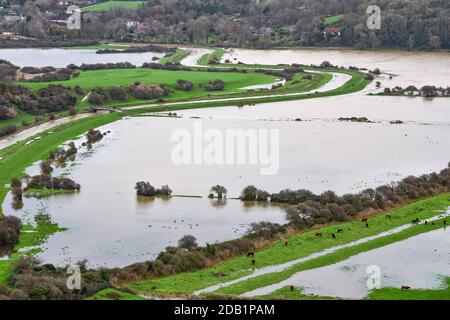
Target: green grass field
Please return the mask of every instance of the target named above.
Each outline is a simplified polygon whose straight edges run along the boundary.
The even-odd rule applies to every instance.
[[[289,246],[285,246],[283,241],[279,241],[268,248],[257,252],[255,256],[256,268],[279,264],[298,259],[334,246],[347,243],[383,232],[408,223],[415,217],[422,219],[428,218],[436,214],[432,210],[447,208],[450,204],[450,194],[446,193],[438,196],[416,202],[391,211],[392,219],[386,219],[384,215],[379,215],[370,219],[370,228],[365,228],[358,220],[319,228],[323,234],[329,234],[340,228],[345,230],[336,240],[329,237],[320,238],[316,239],[314,235],[317,230],[313,230],[296,234],[288,238]],[[250,272],[251,262],[247,257],[242,256],[227,261],[218,265],[214,268],[192,272],[131,284],[130,288],[140,292],[151,292],[159,294],[182,294],[187,295],[212,285],[236,279]],[[311,260],[279,273],[260,276],[216,291],[222,294],[237,295],[257,288],[284,280],[294,273],[299,271],[323,266],[339,261],[357,253],[400,240],[405,237],[427,231],[440,226],[430,226],[419,225],[398,234],[377,239],[361,245],[341,250],[326,256]],[[221,277],[215,276],[215,272],[222,272],[227,276]]]
[[[83,11],[105,11],[116,8],[135,9],[137,9],[142,3],[142,1],[108,1],[102,3],[96,4],[86,7],[82,8]]]
[[[334,24],[340,21],[344,18],[345,15],[344,14],[340,14],[340,15],[329,16],[329,17],[324,18],[324,25],[329,26]]]

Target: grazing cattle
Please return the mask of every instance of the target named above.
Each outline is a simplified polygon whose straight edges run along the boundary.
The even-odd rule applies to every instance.
[[[317,237],[322,237],[323,236],[321,232],[318,232],[314,235]]]
[[[290,288],[291,291],[294,291],[294,286],[291,285]]]
[[[288,246],[288,241],[285,241],[285,246]]]
[[[366,222],[367,223],[368,222],[368,218],[364,218],[360,221],[362,222]]]
[[[366,222],[366,228],[370,227],[369,226],[368,222],[367,224]]]
[[[256,263],[255,259],[252,260],[252,265],[254,266]]]
[[[402,285],[401,288],[401,290],[408,290],[412,288],[410,286]]]
[[[388,214],[387,213],[386,218],[391,219],[392,217],[392,216]]]
[[[337,233],[341,233],[345,231],[343,229],[339,229],[338,228]]]
[[[443,221],[444,226],[445,225],[447,224],[447,220],[445,218]]]
[[[336,236],[333,232],[331,235],[333,239],[336,239]]]
[[[411,221],[411,222],[414,226],[414,224],[418,224],[420,220],[417,218]]]
[[[247,255],[247,257],[254,257],[254,252],[249,252]]]
[[[428,225],[428,221],[426,219],[425,221],[425,225]]]
[[[433,225],[435,225],[435,222],[433,221],[430,223]]]

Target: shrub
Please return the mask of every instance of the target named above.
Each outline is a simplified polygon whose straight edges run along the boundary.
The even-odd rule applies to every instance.
[[[216,80],[210,81],[208,84],[204,85],[205,90],[210,91],[220,91],[224,89],[225,84],[223,80],[218,79]]]
[[[193,83],[185,80],[180,79],[179,81],[178,79],[176,85],[177,89],[186,91],[190,91],[192,90],[194,86]]]
[[[185,235],[187,236],[183,236],[178,242],[178,247],[182,249],[185,249],[189,251],[193,251],[193,250],[197,249],[198,246],[195,237],[191,235]]]
[[[6,125],[8,126],[1,127],[0,130],[0,137],[8,135],[13,133],[17,131],[17,127],[14,125]]]
[[[137,195],[144,196],[154,196],[156,193],[156,191],[154,187],[148,182],[141,181],[136,183],[135,188]]]
[[[122,87],[118,86],[112,86],[109,90],[109,96],[114,100],[123,101],[127,100],[127,94],[125,90]]]

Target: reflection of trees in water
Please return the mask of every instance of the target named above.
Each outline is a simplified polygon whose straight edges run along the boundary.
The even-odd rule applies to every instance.
[[[224,207],[227,203],[227,199],[225,198],[221,198],[223,199],[210,199],[210,202],[212,206],[217,208]]]

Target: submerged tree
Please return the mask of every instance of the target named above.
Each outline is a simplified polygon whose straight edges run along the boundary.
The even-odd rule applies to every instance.
[[[148,182],[140,181],[141,182],[137,182],[135,186],[135,190],[137,191],[137,195],[146,196],[154,196],[156,193],[156,191],[154,187]]]
[[[214,196],[214,192],[219,200],[220,199],[226,198],[227,193],[227,189],[225,187],[218,185],[211,187],[210,191]]]

